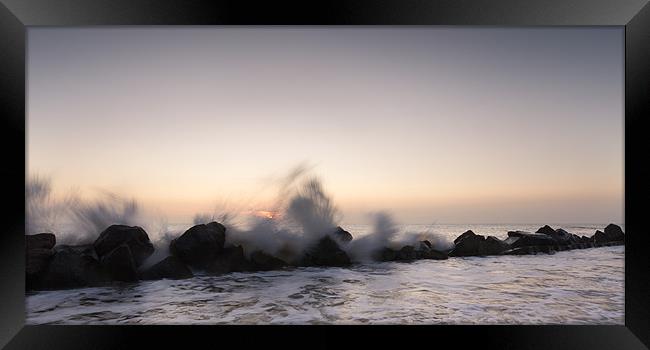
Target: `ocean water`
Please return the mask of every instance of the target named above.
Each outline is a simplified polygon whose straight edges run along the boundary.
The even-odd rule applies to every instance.
[[[408,263],[396,262],[356,264],[348,268],[291,268],[277,271],[246,273],[235,273],[219,276],[198,275],[191,279],[150,281],[102,287],[28,293],[26,300],[26,324],[393,324],[624,324],[624,246],[617,246],[558,252],[552,255],[504,256],[453,258],[441,261],[421,260]],[[444,240],[452,240],[467,229],[472,229],[475,233],[506,238],[508,230],[525,230],[534,232],[541,224],[523,225],[401,225],[401,231],[434,232]],[[596,229],[603,229],[605,224],[552,225],[576,234],[591,236]],[[369,233],[370,227],[363,225],[344,225],[356,237]]]

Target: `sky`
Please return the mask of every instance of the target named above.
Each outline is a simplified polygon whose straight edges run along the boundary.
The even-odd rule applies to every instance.
[[[89,194],[105,191],[136,198],[145,209],[166,215],[171,221],[188,221],[196,213],[212,211],[217,205],[265,211],[275,197],[275,181],[298,164],[309,164],[333,199],[347,223],[362,223],[370,211],[387,210],[403,223],[623,223],[624,173],[623,27],[496,28],[486,27],[129,27],[60,28],[30,27],[28,31],[27,172],[50,177],[58,196],[73,188]]]

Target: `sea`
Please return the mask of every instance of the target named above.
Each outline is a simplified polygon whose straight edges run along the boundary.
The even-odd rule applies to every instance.
[[[450,258],[446,260],[421,260],[410,262],[359,263],[346,268],[289,268],[279,271],[235,273],[218,276],[210,276],[198,273],[193,278],[182,280],[164,280],[117,284],[106,287],[30,292],[26,296],[26,324],[49,324],[332,324],[558,324],[562,325],[587,324],[624,325],[624,245],[556,252],[552,254]],[[398,228],[405,232],[432,232],[451,241],[469,228],[478,234],[495,236],[504,240],[510,230],[536,231],[542,224],[478,225],[437,225],[403,225]],[[579,235],[592,236],[597,228],[602,230],[607,224],[552,225]],[[345,225],[355,237],[366,235],[372,228],[367,225]]]

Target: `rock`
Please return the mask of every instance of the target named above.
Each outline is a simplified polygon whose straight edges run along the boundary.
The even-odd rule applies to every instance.
[[[171,241],[170,246],[170,252],[182,261],[192,267],[199,268],[205,268],[217,258],[224,249],[225,237],[226,228],[222,224],[215,222],[193,226],[179,237]]]
[[[542,246],[527,246],[519,247],[507,250],[502,253],[504,255],[525,255],[541,253],[554,254],[555,252],[552,246],[548,245]]]
[[[611,223],[604,229],[604,233],[609,242],[623,242],[624,240],[624,233],[619,225],[611,224]]]
[[[221,252],[209,263],[205,267],[206,271],[213,274],[221,274],[233,272],[240,272],[252,270],[252,264],[245,257],[243,247],[239,246],[234,246],[232,247],[223,248]]]
[[[463,239],[469,236],[475,236],[475,234],[473,231],[469,230],[459,236],[454,240],[454,244],[456,244]]]
[[[508,232],[509,238],[505,242],[509,245],[511,249],[527,246],[544,246],[549,245],[551,246],[556,245],[556,240],[546,234],[530,233],[522,231],[512,231]]]
[[[431,243],[427,240],[423,240],[425,241],[420,241],[420,250],[428,250],[433,249],[433,247]]]
[[[449,254],[449,256],[455,256],[459,257],[466,256],[476,256],[481,255],[480,251],[485,241],[485,237],[481,235],[476,235],[471,231],[467,231],[460,236],[456,238],[455,242],[455,246]]]
[[[100,285],[110,281],[109,276],[99,263],[94,249],[92,245],[73,246],[61,245],[54,248],[54,254],[41,276],[32,287],[35,289],[53,289],[70,288]]]
[[[93,245],[98,257],[101,259],[115,249],[125,244],[129,249],[136,267],[141,265],[155,250],[147,234],[142,228],[137,226],[116,225],[112,225],[103,231]]]
[[[54,254],[54,250],[52,248],[55,246],[56,240],[54,235],[50,233],[41,233],[43,234],[29,235],[25,235],[26,249],[26,289],[32,289],[35,285],[50,261]]]
[[[591,243],[592,241],[593,240],[589,237],[583,235],[583,236],[580,237],[580,242],[583,243]]]
[[[106,270],[112,279],[116,281],[131,282],[138,280],[138,276],[136,264],[134,260],[133,255],[128,245],[125,243],[112,250],[101,258],[100,263]]]
[[[42,233],[38,234],[30,235],[25,235],[26,245],[26,250],[37,249],[51,249],[55,246],[56,242],[56,238],[54,234],[50,233]]]
[[[550,235],[554,235],[556,231],[548,225],[545,225],[537,230],[536,233],[540,233]]]
[[[608,240],[608,239],[604,232],[597,230],[592,238],[592,241],[596,244],[602,244],[607,242]]]
[[[184,279],[193,277],[192,271],[178,258],[174,256],[169,256],[145,270],[140,274],[140,278],[144,280],[174,279]]]
[[[397,256],[397,251],[394,250],[386,247],[385,248],[377,252],[375,256],[375,260],[382,261],[392,261],[396,260]]]
[[[488,236],[481,246],[479,248],[479,255],[498,255],[508,249],[508,245],[504,242],[493,236]]]
[[[276,270],[288,266],[286,262],[280,259],[258,250],[250,254],[250,259],[254,270],[266,271],[271,270]]]
[[[302,260],[302,264],[306,266],[347,266],[351,264],[351,262],[348,256],[338,245],[333,239],[328,236],[325,236],[314,246],[306,252]]]
[[[339,226],[338,225],[333,234],[335,236],[334,237],[343,242],[350,242],[353,238],[353,237],[350,232],[349,232],[345,230]]]
[[[396,260],[409,261],[417,259],[417,255],[414,247],[409,245],[403,247],[397,252],[396,256]]]
[[[448,255],[444,252],[433,249],[429,249],[428,251],[422,252],[420,257],[423,259],[441,260],[445,260],[448,259]]]

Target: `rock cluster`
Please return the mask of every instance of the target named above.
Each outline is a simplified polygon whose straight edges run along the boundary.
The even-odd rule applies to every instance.
[[[56,237],[50,233],[26,235],[26,289],[40,290],[97,286],[115,282],[132,282],[140,280],[175,279],[191,278],[194,270],[210,274],[221,274],[233,272],[276,270],[292,266],[332,266],[343,267],[351,265],[352,261],[346,252],[346,247],[354,238],[349,232],[339,227],[315,241],[313,245],[307,248],[300,259],[291,263],[259,249],[246,255],[242,246],[226,246],[226,228],[220,223],[213,222],[194,226],[170,242],[170,256],[148,267],[145,262],[154,252],[154,247],[145,231],[138,226],[111,225],[102,232],[94,243],[85,245],[56,245]],[[444,260],[453,257],[500,255],[518,255],[555,252],[565,250],[624,244],[624,233],[618,225],[610,224],[602,231],[598,230],[592,237],[578,236],[561,229],[554,229],[547,225],[532,233],[520,231],[509,231],[507,239],[501,240],[493,236],[478,235],[471,231],[466,231],[454,240],[454,247],[448,251],[435,250],[429,241],[421,241],[415,245],[407,245],[396,249],[385,247],[374,252],[374,259],[378,261],[412,261],[422,259]]]

